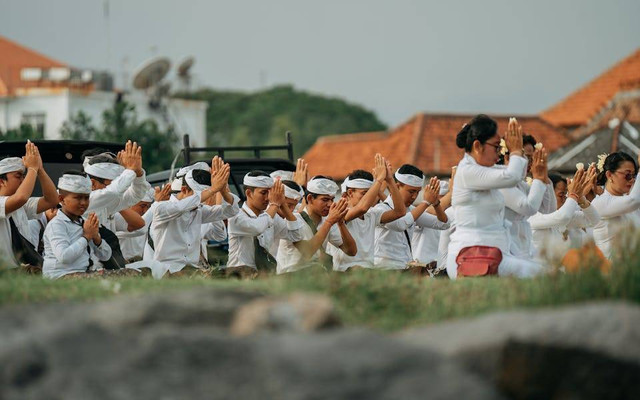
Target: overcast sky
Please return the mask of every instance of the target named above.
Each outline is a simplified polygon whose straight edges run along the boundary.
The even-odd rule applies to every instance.
[[[343,98],[374,110],[388,125],[398,124],[420,111],[511,113],[536,113],[552,105],[640,46],[640,0],[547,0],[525,1],[491,0],[475,1],[277,0],[234,1],[202,0],[109,0],[109,18],[105,17],[104,0],[0,0],[0,34],[73,66],[110,69],[122,80],[124,64],[129,72],[153,55],[166,55],[176,62],[188,54],[197,57],[194,72],[198,84],[220,88],[254,90],[266,85],[292,83],[298,88]]]

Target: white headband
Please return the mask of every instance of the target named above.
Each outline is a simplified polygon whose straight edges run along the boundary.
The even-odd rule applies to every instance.
[[[450,189],[449,184],[447,181],[441,180],[440,183],[440,190],[439,195],[443,196],[448,193],[449,189]]]
[[[366,179],[359,178],[357,179],[348,179],[345,181],[346,185],[347,188],[362,189],[368,189],[372,187],[374,182]]]
[[[183,167],[177,172],[176,177],[182,177],[186,176],[187,172],[193,170],[200,169],[198,170],[203,170],[208,172],[212,172],[209,166],[206,162],[198,162],[184,167]]]
[[[74,175],[69,174],[65,174],[60,177],[58,181],[58,189],[73,193],[90,194],[92,190],[92,186],[90,178],[86,176]]]
[[[277,170],[270,174],[271,178],[275,179],[279,177],[282,180],[293,180],[293,174],[295,174],[291,171]]]
[[[201,192],[210,188],[210,185],[207,185],[201,184],[197,182],[193,179],[193,171],[195,170],[189,170],[184,178],[189,187],[195,192]]]
[[[314,178],[309,181],[307,185],[307,189],[310,193],[322,195],[329,195],[334,196],[338,192],[339,188],[337,184],[331,180],[322,178]]]
[[[243,177],[243,185],[258,188],[269,188],[273,187],[274,183],[274,179],[269,176],[249,176],[248,174]]]
[[[109,152],[105,152],[92,156],[86,156],[83,161],[83,168],[86,168],[89,164],[90,160],[98,156],[107,156],[112,159],[117,161],[117,156],[114,156],[114,154]]]
[[[3,174],[11,172],[20,171],[24,171],[24,165],[22,159],[18,157],[8,157],[0,160],[0,174]]]
[[[141,200],[141,201],[146,202],[153,202],[155,199],[155,190],[152,188],[146,192],[144,197]]]
[[[113,180],[120,176],[125,170],[123,166],[114,163],[98,163],[84,166],[84,171],[88,174],[97,178]]]
[[[400,182],[409,186],[420,187],[420,189],[423,185],[424,179],[412,174],[402,174],[397,171],[396,171],[394,175],[396,179]]]
[[[183,185],[183,178],[181,177],[174,179],[171,184],[171,190],[174,191],[181,191],[181,189]]]
[[[341,193],[346,193],[347,189],[347,185],[348,185],[349,178],[347,177],[342,183],[340,187],[341,191]]]
[[[289,187],[290,186],[284,185],[284,193],[286,198],[296,200],[300,200],[304,195],[303,191],[302,190],[298,191]]]

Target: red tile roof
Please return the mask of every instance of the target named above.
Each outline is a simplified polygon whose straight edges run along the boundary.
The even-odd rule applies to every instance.
[[[633,53],[619,62],[596,78],[568,96],[560,102],[540,114],[543,118],[555,125],[566,127],[584,125],[599,111],[620,91],[640,87],[640,48]]]
[[[464,152],[456,147],[455,138],[462,125],[472,119],[474,115],[439,114],[419,113],[403,124],[388,132],[374,132],[326,136],[318,139],[303,157],[309,163],[310,173],[314,175],[320,174],[329,176],[341,181],[354,169],[371,169],[375,153],[381,153],[396,167],[406,163],[414,164],[428,174],[448,175],[451,167],[457,164]],[[532,135],[552,152],[570,141],[563,130],[552,125],[536,116],[516,116],[526,132]],[[498,123],[500,132],[505,132],[509,116],[492,116]]]
[[[43,68],[68,67],[66,64],[50,58],[16,43],[4,37],[0,36],[0,96],[5,96],[14,94],[16,88],[26,88],[39,87],[43,86],[43,82],[33,81],[23,81],[21,78],[21,70],[24,68]],[[50,84],[45,86],[51,86]]]

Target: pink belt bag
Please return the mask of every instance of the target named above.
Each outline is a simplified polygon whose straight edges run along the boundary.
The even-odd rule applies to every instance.
[[[498,275],[498,267],[502,260],[502,253],[499,248],[486,246],[473,246],[466,247],[461,250],[456,258],[457,268],[457,277],[470,277],[494,275]]]

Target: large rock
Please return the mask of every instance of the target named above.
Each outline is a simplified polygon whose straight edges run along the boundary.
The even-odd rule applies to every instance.
[[[362,330],[332,330],[308,334],[292,332],[263,334],[240,338],[229,335],[229,327],[236,311],[259,296],[243,292],[206,290],[195,292],[119,298],[95,304],[34,306],[2,310],[0,334],[5,334],[0,344],[0,399],[182,399],[197,398],[230,399],[428,399],[498,399],[502,396],[486,382],[431,351],[408,346],[393,339]]]
[[[431,350],[459,361],[469,369],[496,382],[503,391],[516,398],[564,399],[568,398],[597,399],[640,398],[640,307],[631,304],[608,302],[566,307],[558,309],[548,309],[497,313],[472,319],[450,322],[404,332],[400,337],[405,343]]]
[[[293,332],[311,332],[338,326],[339,320],[332,302],[328,297],[316,294],[295,293],[285,298],[261,298],[244,305],[237,311],[231,326],[231,334],[238,336],[244,336],[264,332],[288,331]]]

